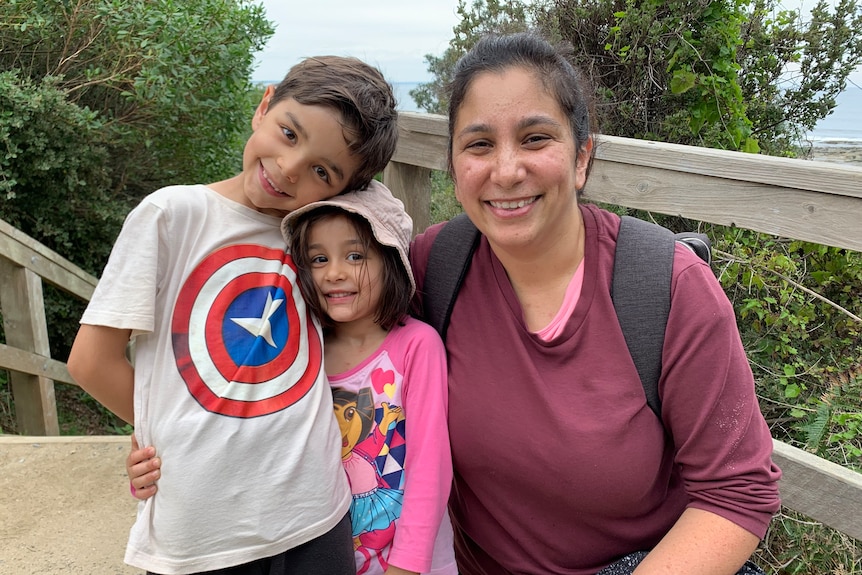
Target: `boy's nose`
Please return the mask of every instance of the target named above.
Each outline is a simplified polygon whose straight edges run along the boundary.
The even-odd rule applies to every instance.
[[[291,184],[295,184],[297,182],[299,175],[299,166],[300,162],[296,158],[292,158],[287,156],[282,156],[278,158],[277,163],[282,176],[288,180]]]

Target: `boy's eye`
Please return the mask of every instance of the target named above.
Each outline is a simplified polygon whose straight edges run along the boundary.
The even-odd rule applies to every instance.
[[[283,127],[282,130],[283,135],[289,140],[291,141],[295,141],[296,140],[296,136],[295,132],[290,129],[291,128]]]

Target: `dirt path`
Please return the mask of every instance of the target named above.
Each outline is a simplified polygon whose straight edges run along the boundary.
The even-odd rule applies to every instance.
[[[122,563],[128,531],[134,520],[136,505],[128,490],[124,461],[130,445],[128,437],[69,437],[55,438],[8,436],[0,435],[0,575],[50,574],[79,575],[138,575],[143,572]]]

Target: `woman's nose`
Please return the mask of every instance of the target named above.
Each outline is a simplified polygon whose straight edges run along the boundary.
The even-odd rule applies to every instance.
[[[504,189],[512,187],[524,179],[526,172],[520,153],[520,149],[515,146],[504,146],[497,147],[492,168],[492,181]]]

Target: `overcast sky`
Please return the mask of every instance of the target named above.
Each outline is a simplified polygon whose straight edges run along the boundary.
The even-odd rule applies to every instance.
[[[424,60],[426,54],[442,55],[453,35],[452,30],[459,20],[456,14],[457,0],[374,0],[367,2],[352,0],[262,0],[268,19],[275,23],[277,30],[257,59],[258,64],[252,78],[257,81],[280,80],[290,67],[305,57],[328,54],[357,57],[378,67],[390,82],[428,82],[431,78]]]
[[[452,29],[459,22],[456,12],[457,0],[372,0],[368,2],[353,0],[262,0],[268,19],[275,23],[277,29],[264,50],[257,55],[257,66],[253,74],[254,81],[276,81],[281,79],[289,68],[304,57],[327,54],[356,56],[378,67],[390,82],[426,82],[432,79],[424,60],[425,54],[442,55],[453,35]],[[788,8],[810,9],[816,0],[785,0],[783,4]],[[862,82],[862,71],[857,70],[850,78],[858,83]]]

